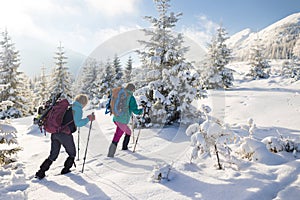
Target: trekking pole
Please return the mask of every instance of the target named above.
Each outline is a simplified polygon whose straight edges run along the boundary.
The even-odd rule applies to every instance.
[[[135,140],[134,133],[134,117],[132,115],[132,137],[133,141],[132,139],[133,145]]]
[[[88,146],[90,135],[91,130],[92,126],[92,122],[91,120],[90,124],[88,136],[87,143],[85,151],[85,154],[83,160],[84,160],[82,170],[82,172],[83,174],[85,162],[87,153]],[[91,114],[94,115],[94,113]]]
[[[80,147],[79,148],[80,142],[80,129],[78,126],[78,157],[77,161],[81,160],[79,159],[79,155]]]
[[[135,152],[138,141],[140,135],[141,129],[140,127],[136,140],[133,151],[133,154]]]

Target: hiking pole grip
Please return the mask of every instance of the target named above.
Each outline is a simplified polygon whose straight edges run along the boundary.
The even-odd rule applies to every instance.
[[[92,126],[93,119],[90,123],[89,131],[87,141],[86,149],[85,150],[85,154],[83,160],[84,160],[82,170],[82,174],[84,171],[85,162],[86,158],[87,152],[89,140]],[[91,114],[94,115],[94,113]]]

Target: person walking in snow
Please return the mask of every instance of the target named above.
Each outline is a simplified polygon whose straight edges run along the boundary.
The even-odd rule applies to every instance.
[[[113,138],[109,148],[108,157],[114,157],[118,143],[124,132],[125,136],[123,141],[122,150],[128,150],[128,144],[130,140],[131,133],[131,129],[129,128],[127,124],[129,123],[132,113],[136,114],[137,115],[141,115],[143,111],[143,109],[138,109],[138,108],[135,97],[134,98],[133,93],[135,90],[135,86],[130,83],[124,88],[126,93],[128,94],[126,99],[123,105],[126,109],[127,108],[125,112],[123,112],[119,115],[114,114],[113,118],[113,122],[114,122],[116,126],[116,130]]]
[[[62,145],[65,149],[69,157],[66,160],[64,164],[64,168],[62,169],[61,174],[65,174],[70,172],[70,168],[73,166],[76,154],[76,150],[75,145],[72,134],[68,134],[61,132],[59,133],[51,134],[51,148],[49,157],[41,164],[40,169],[36,172],[35,177],[41,179],[45,177],[45,173],[48,169],[49,171],[50,166],[57,158],[59,154]],[[73,116],[74,122],[77,127],[81,127],[85,125],[90,121],[91,121],[95,120],[95,116],[92,114],[88,115],[86,118],[82,118],[83,112],[83,108],[87,105],[88,101],[88,97],[87,96],[83,94],[79,94],[79,95],[75,97],[72,107]]]

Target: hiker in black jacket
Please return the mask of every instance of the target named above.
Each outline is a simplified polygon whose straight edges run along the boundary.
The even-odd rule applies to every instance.
[[[69,157],[66,160],[64,164],[64,168],[62,169],[61,174],[65,174],[70,172],[70,168],[73,166],[75,157],[76,155],[76,150],[75,145],[72,134],[68,134],[61,132],[57,133],[51,134],[51,149],[49,157],[43,162],[38,171],[35,175],[37,179],[38,178],[41,179],[45,177],[45,172],[49,169],[51,164],[56,160],[59,154],[61,146],[62,145],[65,149]],[[80,127],[85,125],[90,121],[91,121],[95,120],[95,116],[91,114],[86,117],[87,118],[82,118],[83,112],[82,108],[83,109],[86,105],[88,101],[88,97],[85,95],[81,94],[77,96],[76,96],[72,106],[73,116],[74,122],[77,127]]]

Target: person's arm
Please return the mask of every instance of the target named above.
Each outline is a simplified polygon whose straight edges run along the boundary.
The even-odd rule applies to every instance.
[[[129,108],[133,113],[137,115],[141,115],[143,113],[143,109],[138,109],[138,104],[137,106],[136,99],[135,100],[134,96],[131,96],[129,104]]]
[[[73,116],[74,122],[77,127],[81,127],[85,125],[89,122],[89,118],[87,116],[86,118],[82,118],[83,113],[81,109],[77,107],[73,107],[72,110],[73,108]]]

